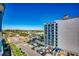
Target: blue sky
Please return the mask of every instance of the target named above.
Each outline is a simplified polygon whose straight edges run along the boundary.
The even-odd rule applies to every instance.
[[[31,3],[32,4],[28,3],[23,4],[25,3],[9,3],[11,4],[7,3],[9,4],[5,4],[5,11],[2,24],[4,30],[5,29],[25,29],[23,30],[27,29],[25,30],[31,30],[35,29],[36,30],[43,29],[44,22],[45,23],[50,22],[54,22],[52,21],[60,19],[66,14],[67,14],[71,17],[74,17],[79,16],[79,4],[66,4],[68,3],[64,4],[65,3],[61,4],[51,3],[52,4],[42,3],[44,4],[36,3],[37,4]]]

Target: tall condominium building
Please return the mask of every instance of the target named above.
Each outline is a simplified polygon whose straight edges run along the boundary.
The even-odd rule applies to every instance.
[[[44,25],[44,33],[45,35],[44,34],[45,46],[49,47],[50,46],[51,46],[55,48],[65,49],[66,50],[75,52],[79,52],[79,18],[78,17],[76,18],[66,19],[60,20],[56,20],[56,21],[52,23],[48,23]]]
[[[65,20],[58,20],[55,22],[59,24],[57,25],[58,27],[58,32],[57,30],[58,34],[58,42],[57,40],[58,44],[57,42],[58,48],[65,49],[70,51],[77,52],[79,53],[79,17],[75,18],[73,18]]]
[[[57,23],[55,22],[51,22],[53,23],[48,23],[44,24],[44,31],[45,37],[44,35],[45,43],[45,47],[49,47],[54,48],[58,45],[56,44],[57,42],[56,43],[57,37]]]
[[[0,2],[0,55],[4,54],[3,53],[3,49],[2,40],[2,19],[4,11],[4,4],[1,4]]]

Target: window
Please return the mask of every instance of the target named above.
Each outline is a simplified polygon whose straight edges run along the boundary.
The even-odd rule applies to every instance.
[[[56,40],[56,45],[58,43]]]
[[[50,40],[48,40],[48,45],[50,45]]]
[[[54,24],[51,25],[54,26]]]
[[[56,28],[57,30],[58,26],[56,23]]]
[[[58,28],[54,29],[57,31],[58,31]]]
[[[56,48],[58,46],[56,43]]]
[[[50,39],[50,37],[47,38]]]
[[[54,29],[53,25],[52,28],[53,29]]]
[[[48,36],[50,40],[50,35],[48,35]]]
[[[47,32],[44,33],[47,34]]]
[[[50,28],[50,26],[48,26],[48,31]]]
[[[56,22],[56,27],[58,25]]]
[[[48,31],[46,30],[45,30],[46,32]]]
[[[51,36],[54,37],[54,34]]]
[[[46,29],[47,29],[47,27],[43,28]]]
[[[57,34],[56,37],[58,37]]]
[[[54,32],[54,30],[51,31]]]
[[[50,32],[50,29],[48,29],[48,32]]]
[[[56,32],[56,36],[58,34],[57,30]]]
[[[51,41],[51,45],[55,46],[54,45],[54,37],[52,37]]]
[[[56,40],[57,42],[57,38],[56,36]]]
[[[50,26],[50,24],[47,25]]]

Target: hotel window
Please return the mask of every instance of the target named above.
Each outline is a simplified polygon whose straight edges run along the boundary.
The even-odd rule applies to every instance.
[[[56,43],[56,48],[58,46]]]
[[[56,36],[58,34],[57,30],[56,32]]]
[[[54,37],[54,35],[51,36]]]
[[[50,26],[50,24],[47,25]]]
[[[56,26],[55,30],[58,31],[58,27]]]
[[[51,39],[51,45],[55,46],[54,45],[54,39]]]
[[[58,37],[58,35],[55,36]]]
[[[56,45],[58,43],[56,40]]]
[[[54,32],[52,32],[52,35],[54,35]]]
[[[46,29],[47,29],[47,27],[43,28]]]
[[[47,26],[46,24],[45,27]]]
[[[53,29],[51,30],[54,30],[54,26],[50,27]]]
[[[44,30],[47,31],[47,29]]]
[[[57,38],[56,36],[56,40],[57,42]]]
[[[49,30],[48,30],[49,32],[51,31]]]
[[[54,29],[57,31],[58,31],[58,28]]]
[[[47,32],[44,33],[47,34]]]
[[[56,27],[58,25],[56,22]]]
[[[48,45],[50,45],[50,39],[48,39]]]
[[[50,37],[47,38],[50,39]]]
[[[52,37],[51,40],[54,40],[54,37]]]
[[[50,30],[50,27],[48,25],[48,30]]]
[[[53,32],[54,32],[53,28],[52,31]]]
[[[56,27],[58,25],[56,22]]]
[[[54,28],[54,26],[51,27]]]
[[[51,25],[54,26],[54,24]]]
[[[50,33],[48,35],[50,38]]]
[[[47,25],[44,26],[47,27]]]

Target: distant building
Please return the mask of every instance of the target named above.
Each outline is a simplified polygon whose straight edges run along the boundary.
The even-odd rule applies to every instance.
[[[45,44],[45,47],[48,47],[59,48],[74,52],[78,52],[79,54],[79,18],[78,17],[76,18],[72,18],[70,19],[68,18],[64,20],[63,19],[61,20],[56,20],[55,22],[49,23],[44,24],[44,38],[45,42],[44,40]]]
[[[1,4],[0,2],[0,55],[4,54],[3,53],[3,49],[2,40],[2,19],[4,11],[4,4]]]

